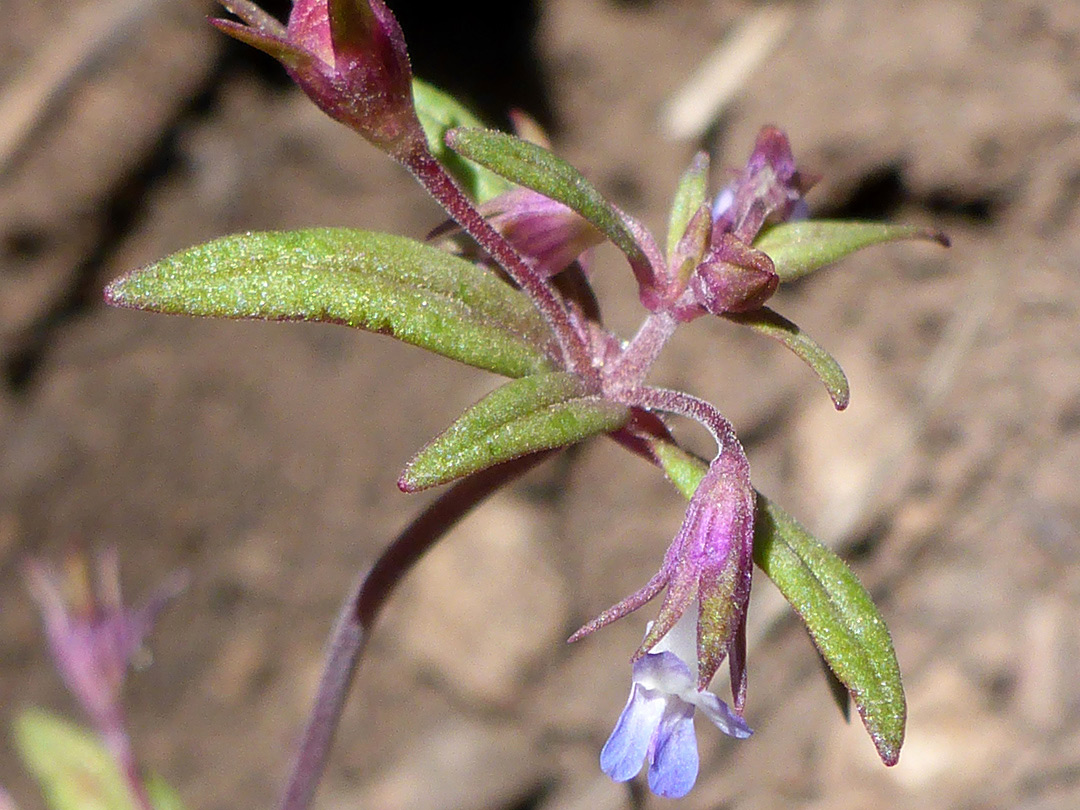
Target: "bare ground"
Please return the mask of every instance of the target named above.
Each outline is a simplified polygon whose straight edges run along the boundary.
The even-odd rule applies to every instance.
[[[847,726],[833,706],[810,644],[764,577],[757,577],[751,627],[749,741],[737,743],[701,726],[702,775],[687,808],[1074,808],[1080,805],[1080,544],[1080,339],[1080,6],[1072,2],[816,2],[791,5],[783,33],[709,132],[677,143],[662,137],[665,106],[723,38],[758,11],[756,3],[553,1],[544,5],[527,58],[462,39],[467,86],[489,112],[524,104],[555,126],[556,147],[617,201],[660,232],[677,175],[700,144],[722,165],[740,164],[762,122],[787,128],[800,162],[826,176],[811,198],[816,213],[937,224],[954,237],[951,251],[913,244],[869,251],[781,293],[776,305],[836,354],[853,380],[853,406],[838,415],[809,373],[787,354],[723,323],[693,325],[668,348],[654,377],[716,401],[744,436],[758,485],[846,555],[876,597],[892,629],[911,704],[908,740],[898,767],[882,768],[857,720]],[[164,617],[153,639],[153,665],[130,679],[134,732],[146,763],[178,787],[190,808],[262,808],[272,802],[318,675],[321,646],[341,593],[426,498],[399,494],[393,480],[410,453],[498,381],[384,339],[334,328],[192,321],[108,310],[100,302],[101,285],[124,270],[229,231],[345,224],[421,236],[440,216],[402,172],[206,28],[200,2],[66,3],[14,0],[0,37],[0,362],[0,721],[29,704],[71,709],[46,661],[34,611],[18,581],[16,562],[25,553],[55,553],[72,540],[120,546],[128,592],[137,596],[178,566],[190,569],[194,584]],[[421,564],[392,603],[357,681],[319,807],[582,810],[663,805],[598,773],[596,754],[624,702],[641,620],[627,620],[570,649],[561,642],[576,625],[645,581],[677,526],[683,505],[656,472],[599,441],[565,462],[551,463],[485,506]],[[627,272],[613,252],[601,254],[597,274],[609,322],[628,332],[640,316]],[[445,54],[421,49],[441,28],[412,9],[417,72],[441,81]],[[0,778],[25,809],[42,806],[7,747],[0,747]],[[33,124],[15,125],[46,93],[28,81],[51,65],[56,93]],[[104,43],[63,80],[63,61],[99,36]],[[127,4],[149,12],[120,25]]]

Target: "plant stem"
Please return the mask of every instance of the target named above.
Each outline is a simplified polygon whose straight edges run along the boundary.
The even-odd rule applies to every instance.
[[[678,414],[697,421],[709,430],[718,446],[718,454],[728,447],[737,447],[740,454],[743,452],[731,423],[710,403],[686,393],[672,390],[644,386],[620,392],[619,401],[632,406]]]
[[[390,594],[417,561],[469,511],[498,488],[536,466],[556,451],[544,451],[524,456],[483,470],[460,481],[431,504],[385,548],[371,568],[360,577],[345,599],[329,639],[323,671],[314,704],[302,736],[280,804],[280,810],[305,810],[309,807],[323,772],[345,701],[375,620]]]
[[[508,241],[489,224],[423,143],[418,143],[416,147],[398,159],[448,213],[508,274],[533,301],[551,328],[561,349],[562,359],[566,368],[596,379],[598,375],[591,365],[588,351],[583,338],[573,327],[566,309],[549,283],[537,275]]]
[[[677,323],[673,315],[666,311],[657,311],[649,314],[634,337],[627,345],[613,365],[604,375],[605,390],[612,392],[629,390],[640,386],[666,343],[674,333]]]

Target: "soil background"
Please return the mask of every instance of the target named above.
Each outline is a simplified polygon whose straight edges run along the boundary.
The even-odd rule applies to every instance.
[[[452,4],[459,17],[400,0],[417,74],[467,95],[496,123],[519,105],[549,126],[557,150],[659,234],[677,177],[699,146],[711,150],[715,169],[742,164],[763,122],[786,128],[800,164],[825,176],[810,198],[814,214],[933,224],[953,236],[951,250],[913,243],[869,250],[781,292],[774,303],[836,355],[852,378],[852,407],[838,414],[808,370],[789,354],[725,322],[695,322],[664,353],[652,379],[711,399],[733,420],[749,452],[757,485],[850,560],[889,621],[905,678],[911,717],[900,765],[884,769],[856,717],[847,725],[835,707],[810,642],[765,577],[757,576],[750,632],[749,741],[737,742],[698,722],[703,771],[684,808],[918,808],[1072,810],[1080,805],[1080,488],[1080,284],[1080,3],[1047,1],[823,0],[785,6],[786,30],[708,130],[683,141],[664,138],[665,106],[721,42],[762,9],[748,2],[569,0],[503,5],[505,18],[485,21],[475,3]],[[6,0],[0,46],[1,135],[0,183],[0,725],[28,704],[74,712],[50,666],[16,563],[26,554],[58,555],[71,542],[119,547],[126,591],[135,600],[178,567],[190,571],[192,586],[164,615],[151,639],[152,663],[129,678],[132,729],[144,762],[175,785],[191,809],[271,807],[316,683],[324,638],[345,588],[431,495],[402,496],[393,482],[409,455],[499,380],[380,337],[335,327],[199,321],[107,309],[100,288],[114,276],[192,244],[238,230],[350,225],[423,237],[441,215],[401,170],[310,105],[269,61],[230,43],[203,22],[212,7],[194,0]],[[359,676],[317,806],[417,810],[594,810],[664,806],[639,785],[614,785],[597,770],[597,755],[627,697],[630,657],[648,615],[622,621],[570,649],[562,642],[572,629],[646,581],[678,526],[684,505],[658,472],[600,440],[542,467],[476,512],[418,567],[389,605]],[[605,248],[594,270],[608,322],[628,334],[642,315],[625,264]],[[0,741],[0,779],[24,810],[43,806],[7,744]],[[45,100],[42,117],[21,130],[15,117]]]

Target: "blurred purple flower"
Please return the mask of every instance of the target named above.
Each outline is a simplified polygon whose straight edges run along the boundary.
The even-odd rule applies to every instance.
[[[532,260],[537,271],[546,278],[558,273],[589,249],[602,243],[605,237],[593,226],[567,206],[532,190],[521,188],[508,191],[482,204],[479,209],[494,227],[523,255]]]
[[[136,609],[127,608],[122,604],[117,556],[114,548],[98,553],[93,577],[86,556],[76,553],[69,554],[62,571],[42,560],[30,559],[24,563],[24,575],[29,591],[39,606],[51,655],[67,687],[83,707],[98,731],[109,739],[123,734],[123,716],[120,695],[128,667],[165,604],[186,586],[186,574],[174,574],[158,587],[150,598]]]
[[[696,653],[696,612],[687,612],[650,652],[634,661],[630,697],[600,755],[601,769],[615,781],[624,782],[636,777],[647,760],[649,786],[654,793],[663,797],[680,798],[689,792],[698,777],[699,759],[693,721],[695,710],[699,710],[724,733],[739,739],[749,737],[752,732],[743,719],[712,693],[698,688]]]

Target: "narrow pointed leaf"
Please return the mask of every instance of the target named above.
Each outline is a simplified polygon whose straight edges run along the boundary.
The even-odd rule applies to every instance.
[[[457,127],[483,127],[483,122],[451,95],[415,77],[412,84],[413,98],[417,114],[426,136],[429,149],[436,158],[454,177],[477,203],[482,203],[512,188],[512,184],[498,175],[474,163],[467,161],[448,148],[445,142],[446,132]]]
[[[592,395],[576,375],[564,371],[526,377],[510,382],[495,390],[463,414],[453,425],[427,445],[409,462],[398,482],[400,489],[410,492],[441,484],[531,452],[567,446],[591,436],[616,430],[628,421],[630,414],[628,407]]]
[[[707,152],[699,152],[681,178],[675,195],[670,213],[666,249],[666,256],[670,259],[683,235],[690,220],[705,202],[707,177],[709,165],[709,158]]]
[[[779,341],[794,353],[815,371],[824,384],[838,411],[846,408],[850,400],[850,390],[846,376],[836,360],[796,325],[767,307],[741,313],[724,313],[723,317],[748,327],[761,334]]]
[[[227,237],[179,252],[147,267],[122,276],[106,288],[105,299],[115,305],[175,314],[283,321],[313,321],[340,324],[388,335],[465,363],[514,378],[550,369],[550,332],[528,298],[487,271],[443,251],[403,237],[341,228],[323,228],[299,231],[250,233]]]
[[[601,231],[627,256],[639,282],[652,281],[652,266],[645,251],[619,211],[573,166],[544,148],[504,133],[483,129],[461,128],[450,131],[447,137],[450,147],[459,154],[485,167],[518,185],[524,186],[565,204]]]
[[[834,552],[814,538],[788,514],[759,493],[755,527],[754,560],[775,584],[803,620],[821,656],[851,696],[883,762],[888,765],[896,764],[904,737],[906,702],[895,652],[884,620],[855,575]],[[655,459],[684,497],[690,498],[707,469],[706,464],[671,442],[650,437]]]
[[[935,241],[945,246],[949,245],[949,239],[941,232],[914,226],[894,225],[873,223],[817,220],[807,220],[779,224],[764,231],[755,241],[753,246],[769,255],[782,282],[793,280],[833,263],[858,250],[873,245],[901,240],[917,239]]]
[[[755,563],[770,577],[803,620],[822,656],[840,681],[848,689],[883,762],[890,766],[897,762],[904,737],[906,717],[906,703],[898,664],[890,635],[883,619],[865,589],[844,562],[779,507],[759,495],[754,548]]]

